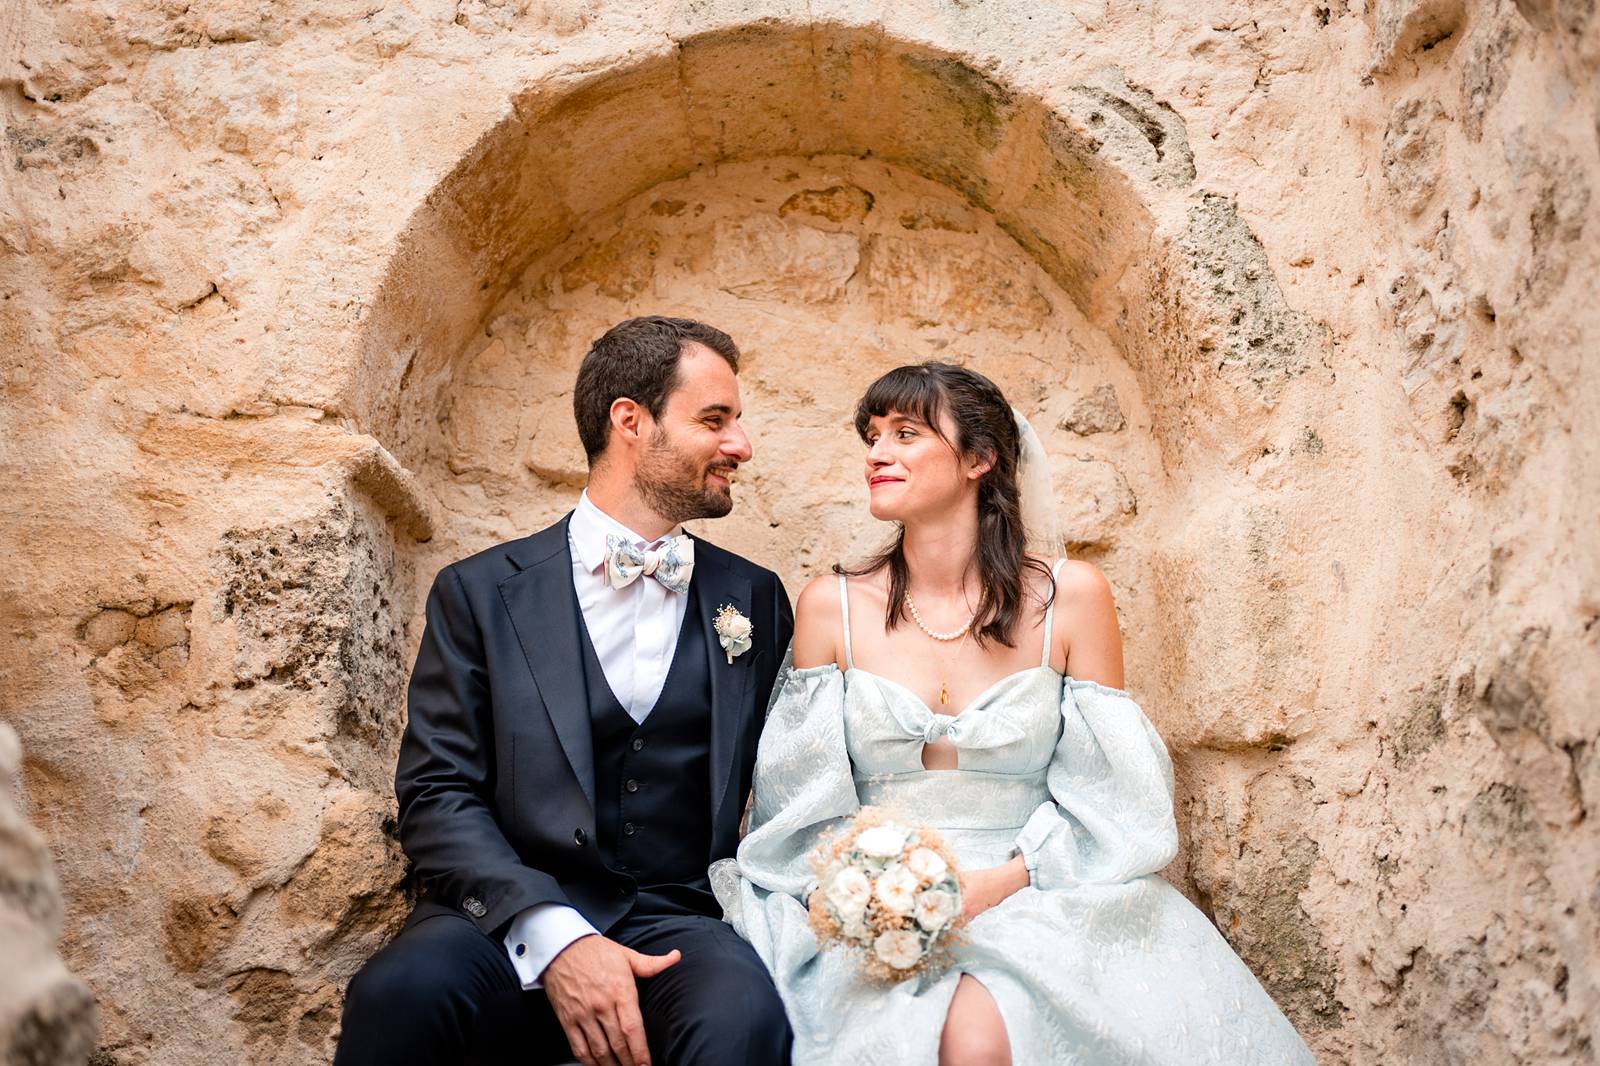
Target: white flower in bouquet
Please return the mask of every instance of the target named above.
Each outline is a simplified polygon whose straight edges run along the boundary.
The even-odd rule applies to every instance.
[[[918,925],[927,932],[935,932],[944,927],[958,914],[959,908],[957,897],[953,893],[941,888],[931,888],[919,894],[916,900],[915,912]]]
[[[869,945],[873,939],[872,931],[866,922],[864,911],[843,921],[840,927],[842,935],[849,940],[864,945]]]
[[[914,933],[907,930],[890,930],[879,935],[873,945],[874,951],[878,958],[890,966],[898,970],[906,970],[918,964],[922,957],[922,948],[920,938]]]
[[[869,857],[887,859],[899,857],[907,839],[907,830],[888,822],[862,831],[856,839],[856,848]]]
[[[873,884],[859,868],[847,867],[838,872],[829,883],[827,898],[841,919],[847,920],[862,915],[873,893]]]
[[[905,865],[895,864],[878,877],[873,886],[876,894],[885,909],[896,915],[905,915],[910,913],[914,905],[916,893],[919,886],[918,878]]]
[[[931,882],[940,878],[948,869],[948,864],[937,852],[925,847],[918,847],[911,852],[907,860],[907,864],[912,873],[922,880]]]

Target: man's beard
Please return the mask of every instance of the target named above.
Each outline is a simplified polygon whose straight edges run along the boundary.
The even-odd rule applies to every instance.
[[[702,467],[675,447],[664,430],[657,427],[635,473],[634,481],[644,501],[663,518],[676,523],[702,518],[721,518],[732,511],[731,489],[710,484],[706,475],[714,472],[729,477],[738,464],[722,459]]]

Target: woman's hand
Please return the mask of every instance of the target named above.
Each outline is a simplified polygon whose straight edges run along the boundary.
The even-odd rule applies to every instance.
[[[969,872],[961,877],[964,916],[969,920],[986,910],[998,904],[1015,892],[1030,885],[1030,877],[1023,858],[1019,855],[1000,866]]]

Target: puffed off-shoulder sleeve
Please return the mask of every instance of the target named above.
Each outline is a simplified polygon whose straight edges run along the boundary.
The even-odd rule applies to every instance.
[[[744,928],[753,908],[768,910],[782,903],[767,896],[777,893],[803,905],[815,878],[809,858],[821,833],[859,811],[844,735],[844,674],[834,665],[796,669],[787,655],[777,677],[757,752],[748,831],[733,860],[721,860],[711,868],[711,883],[728,920],[748,938],[761,939],[755,931]]]
[[[1066,679],[1061,699],[1062,733],[1046,775],[1051,799],[1037,808],[1016,839],[1034,886],[1040,889],[1122,882],[1163,869],[1177,853],[1177,835],[1173,809],[1173,773],[1167,747],[1137,703],[1127,693],[1094,682]]]

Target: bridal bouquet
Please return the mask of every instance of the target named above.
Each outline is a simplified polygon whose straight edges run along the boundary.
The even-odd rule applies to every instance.
[[[952,855],[933,831],[897,822],[877,808],[865,807],[843,832],[826,834],[811,857],[819,884],[810,896],[810,923],[822,947],[846,947],[861,952],[863,972],[882,983],[894,983],[939,969],[946,963],[952,934],[965,923],[960,884]]]

